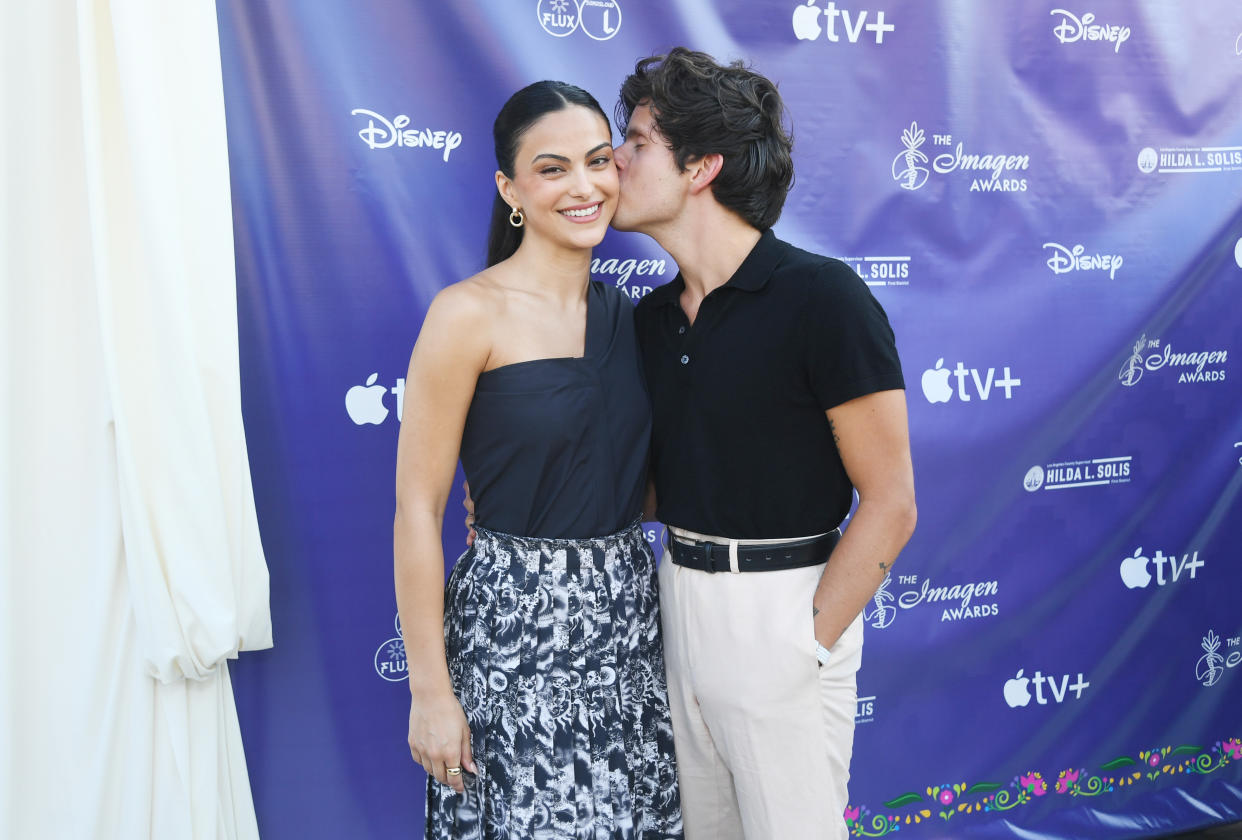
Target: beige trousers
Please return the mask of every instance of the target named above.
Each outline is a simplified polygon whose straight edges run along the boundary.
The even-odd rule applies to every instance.
[[[825,565],[780,571],[712,574],[675,565],[666,550],[658,575],[668,684],[686,840],[842,840],[848,836],[844,820],[857,695],[856,674],[861,662],[863,627],[860,615],[833,646],[829,663],[820,669],[815,653],[812,598]],[[670,528],[670,534],[725,543],[730,541]]]

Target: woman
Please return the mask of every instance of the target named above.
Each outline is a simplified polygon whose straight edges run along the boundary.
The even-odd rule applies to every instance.
[[[545,80],[518,91],[503,107],[494,124],[497,196],[489,236],[488,269],[441,291],[431,305],[410,360],[399,443],[394,537],[396,589],[409,663],[411,702],[408,739],[413,757],[428,771],[427,838],[681,838],[681,819],[666,695],[653,556],[639,528],[650,421],[632,324],[632,308],[617,289],[588,280],[591,250],[602,239],[618,201],[609,122],[594,97],[577,87]],[[477,536],[443,587],[442,517],[459,455],[475,501]]]

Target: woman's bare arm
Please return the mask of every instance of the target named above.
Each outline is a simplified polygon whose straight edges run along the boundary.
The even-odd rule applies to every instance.
[[[445,655],[443,632],[444,559],[441,540],[443,515],[458,460],[465,419],[479,373],[484,369],[490,352],[485,301],[477,289],[464,282],[443,290],[431,305],[411,357],[406,379],[403,416],[398,442],[394,531],[394,570],[396,594],[407,655],[411,701],[409,740],[412,756],[440,781],[462,790],[461,775],[446,776],[446,767],[462,767],[474,773],[467,722],[451,686]]]

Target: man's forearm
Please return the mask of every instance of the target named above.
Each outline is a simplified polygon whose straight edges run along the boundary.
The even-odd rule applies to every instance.
[[[817,640],[827,648],[832,646],[874,595],[912,534],[916,519],[913,495],[880,501],[861,502],[842,538],[833,552],[813,598]]]

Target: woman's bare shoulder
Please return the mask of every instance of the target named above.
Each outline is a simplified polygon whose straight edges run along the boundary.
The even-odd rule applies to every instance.
[[[503,312],[505,305],[504,289],[493,269],[490,268],[447,286],[437,293],[429,308],[424,326],[442,327],[454,330],[482,326]]]

